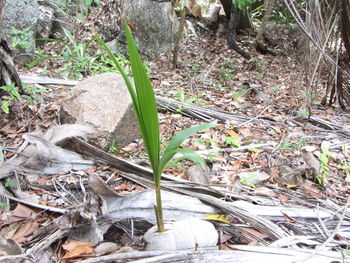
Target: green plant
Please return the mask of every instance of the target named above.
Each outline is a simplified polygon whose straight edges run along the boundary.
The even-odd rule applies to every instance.
[[[194,141],[199,144],[205,146],[207,148],[211,147],[216,141],[216,138],[202,138],[200,139],[195,139]]]
[[[168,167],[175,167],[177,169],[181,169],[179,168],[183,167],[183,163],[182,161],[186,158],[183,156],[179,156],[181,157],[171,159],[166,165],[166,169]]]
[[[193,68],[191,68],[193,72],[192,73],[193,76],[195,76],[199,74],[199,72],[201,69],[203,65],[204,64],[200,61],[196,61],[196,63],[191,67]]]
[[[233,91],[231,92],[232,96],[235,100],[239,101],[247,95],[251,90],[250,88],[241,88],[236,91]]]
[[[198,104],[200,105],[203,101],[203,100],[199,98],[189,97],[191,98],[186,98],[185,93],[185,91],[179,89],[179,90],[176,91],[176,96],[179,102],[189,104],[193,103]],[[182,111],[184,106],[182,105],[180,105],[177,110],[178,112]]]
[[[28,85],[24,83],[23,87],[28,94],[20,94],[17,90],[14,83],[5,86],[1,86],[0,89],[4,91],[5,93],[6,94],[2,96],[2,103],[1,107],[3,112],[9,115],[11,103],[16,102],[20,99],[24,99],[28,103],[33,103],[34,100],[41,102],[44,102],[41,98],[36,96],[37,94],[42,93],[46,90],[41,89],[33,88]]]
[[[261,59],[257,59],[256,61],[255,59],[255,63],[257,71],[259,74],[261,78],[265,75],[266,71],[266,61]]]
[[[307,144],[307,140],[304,138],[302,138],[295,142],[283,141],[279,147],[279,151],[280,150],[288,151],[301,150],[302,147]]]
[[[118,148],[116,146],[116,140],[114,137],[112,140],[111,146],[109,147],[109,151],[107,152],[112,153],[116,153],[118,152]]]
[[[51,41],[60,43],[63,47],[61,54],[56,56],[46,55],[40,54],[38,59],[30,63],[28,66],[32,67],[45,60],[50,59],[57,59],[63,61],[63,66],[59,73],[64,76],[74,79],[80,79],[87,75],[92,75],[107,72],[115,71],[116,69],[113,62],[109,57],[105,57],[103,53],[99,53],[92,55],[88,54],[88,49],[92,42],[92,39],[86,42],[81,43],[77,42],[72,34],[67,30],[63,28],[67,41],[59,39],[43,38],[39,40]],[[127,68],[130,63],[126,58],[120,55],[120,56],[115,57],[122,66]]]
[[[348,246],[347,245],[346,249],[341,249],[341,253],[343,261],[344,262],[346,262],[347,259],[350,258],[350,251]]]
[[[207,157],[208,161],[211,162],[214,160],[214,157],[219,155],[225,150],[219,149],[218,150],[210,151],[208,152]]]
[[[85,0],[85,3],[86,7],[91,7],[92,4],[96,4],[96,5],[100,4],[100,0]]]
[[[321,154],[318,156],[320,161],[320,175],[316,177],[317,182],[323,185],[326,185],[328,180],[327,180],[329,173],[330,175],[329,162],[329,158],[332,158],[332,155],[329,150],[329,142],[325,141],[321,143]]]
[[[19,30],[15,28],[12,28],[10,32],[10,34],[12,42],[12,47],[14,48],[18,47],[23,49],[27,49],[31,47],[32,43],[31,42],[31,33],[29,32],[31,28],[32,27],[28,27],[22,30]]]
[[[8,178],[7,178],[5,183],[5,187],[15,187],[16,185],[14,181],[12,179]]]
[[[254,153],[258,153],[263,151],[263,149],[256,148],[252,147],[248,147],[247,150]]]
[[[4,157],[3,152],[1,146],[0,149],[0,168],[4,162]]]
[[[92,5],[96,5],[100,4],[100,0],[84,0],[84,2],[80,5],[84,5],[83,6],[79,8],[79,5],[75,5],[75,9],[76,9],[81,12],[77,12],[76,14],[76,18],[81,21],[85,21],[84,20],[88,14],[89,9]]]
[[[285,88],[281,86],[275,85],[277,86],[273,86],[271,90],[272,92],[273,93],[277,95],[280,95],[284,92]]]
[[[240,143],[238,139],[236,139],[231,136],[227,136],[224,138],[224,142],[229,145],[230,145],[235,148],[239,148],[240,147]]]
[[[166,165],[176,153],[180,153],[191,160],[205,167],[204,161],[195,151],[188,149],[180,149],[179,147],[183,141],[193,134],[218,125],[213,123],[196,126],[179,132],[171,139],[162,156],[160,156],[160,144],[159,125],[156,101],[152,84],[147,74],[137,50],[125,18],[124,20],[124,26],[127,40],[130,59],[134,80],[134,85],[132,84],[124,70],[119,64],[114,55],[103,41],[98,37],[95,38],[101,46],[105,49],[115,64],[122,76],[130,93],[137,118],[141,134],[143,138],[145,146],[153,171],[153,177],[155,186],[156,200],[155,212],[157,221],[158,231],[161,232],[165,231],[164,227],[161,194],[161,186],[160,184],[162,171]]]
[[[228,70],[224,67],[222,67],[221,66],[220,71],[221,76],[219,81],[223,84],[227,82],[229,80],[233,78],[234,78],[234,74]]]
[[[254,188],[256,187],[254,183],[250,182],[253,181],[251,180],[259,176],[259,174],[257,173],[251,173],[253,174],[246,175],[241,178],[243,184]]]
[[[299,111],[300,114],[304,116],[308,116],[309,114],[309,110],[304,108],[305,109],[301,108]]]
[[[232,1],[235,5],[236,6],[241,10],[246,8],[250,5],[256,2],[257,1],[259,0],[232,0]]]
[[[262,17],[263,19],[263,13],[264,5],[262,2],[262,4],[255,8],[251,10],[249,10],[249,16],[253,22],[257,22],[261,23]]]
[[[341,164],[343,165],[338,166],[339,169],[342,169],[345,175],[345,179],[348,183],[350,180],[350,164],[346,161],[345,161]]]

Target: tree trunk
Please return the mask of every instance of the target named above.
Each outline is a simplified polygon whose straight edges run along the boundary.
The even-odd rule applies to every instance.
[[[11,56],[11,51],[7,44],[6,40],[4,39],[3,32],[3,28],[2,26],[5,9],[6,0],[0,0],[0,84],[1,86],[10,84],[13,82],[15,83],[21,93],[25,93],[23,89],[22,83],[19,76],[17,72]]]
[[[264,6],[265,12],[262,21],[261,25],[257,33],[256,39],[257,49],[257,50],[263,54],[269,53],[273,55],[277,55],[275,53],[268,49],[267,45],[265,43],[265,38],[268,39],[266,32],[265,33],[266,29],[267,22],[268,22],[271,15],[273,5],[275,2],[275,0],[265,0],[264,2]]]
[[[237,26],[237,30],[241,30],[252,31],[254,30],[254,27],[248,12],[247,9],[244,9],[239,11],[239,17]]]
[[[186,13],[186,9],[184,6],[183,10],[181,10],[180,22],[178,31],[176,36],[174,49],[173,54],[173,58],[172,62],[174,70],[177,67],[178,63],[178,55],[183,34],[185,23]]]
[[[246,9],[244,10],[237,10],[236,17],[236,26],[235,30],[252,30],[255,28],[254,27]],[[222,5],[227,19],[229,20],[231,16],[231,12],[233,4],[232,0],[220,0],[220,1]]]
[[[220,0],[221,3],[224,9],[225,14],[228,19],[229,19],[231,12],[232,0]]]
[[[238,9],[235,5],[231,3],[231,8],[229,20],[228,25],[229,34],[228,36],[228,40],[227,40],[229,48],[233,49],[234,50],[242,56],[248,60],[251,58],[249,54],[240,48],[237,44],[235,40],[236,36],[236,30],[238,19]]]
[[[349,30],[350,26],[350,1],[348,0],[342,0],[341,22],[340,26],[342,35],[342,39],[344,43],[344,46],[348,55],[349,59],[350,57],[350,34]]]

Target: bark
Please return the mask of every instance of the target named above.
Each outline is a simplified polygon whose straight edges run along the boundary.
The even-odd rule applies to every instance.
[[[236,21],[237,19],[236,26],[236,31],[239,30],[253,30],[254,28],[249,16],[247,10],[238,10],[236,16]],[[231,16],[231,10],[233,5],[232,0],[220,0],[220,1],[222,5],[227,19],[229,20]]]
[[[7,0],[0,0],[0,39],[4,38],[3,37],[2,28],[4,13],[4,8],[6,1]]]
[[[253,24],[251,20],[248,12],[247,9],[244,9],[239,11],[239,18],[237,28],[237,30],[244,30],[253,31],[254,29],[254,28]]]
[[[181,12],[179,28],[176,36],[174,50],[173,54],[173,58],[172,65],[173,63],[173,68],[176,68],[178,63],[178,55],[182,38],[185,24],[186,12],[186,8],[183,8],[183,9]]]
[[[266,29],[267,22],[268,22],[271,15],[273,4],[274,6],[275,0],[265,0],[264,2],[264,6],[265,12],[262,21],[261,25],[257,33],[256,39],[257,49],[260,52],[264,54],[269,53],[273,55],[277,55],[275,53],[268,49],[268,48],[265,42],[265,37],[268,38],[267,36]]]
[[[21,93],[25,93],[19,76],[17,72],[11,55],[11,51],[7,44],[7,43],[3,35],[3,33],[2,26],[5,8],[6,0],[0,0],[0,84],[1,86],[10,84],[13,82],[15,83]]]
[[[220,0],[221,3],[224,9],[225,14],[228,19],[229,19],[231,12],[231,7],[233,4],[232,5],[232,0]]]
[[[251,58],[250,55],[238,46],[235,40],[237,33],[236,35],[236,30],[238,19],[237,21],[238,15],[238,9],[235,5],[231,4],[231,8],[229,20],[228,25],[229,34],[228,36],[228,40],[227,40],[229,48],[233,49],[234,50],[242,56],[248,60]]]
[[[342,0],[342,4],[341,21],[341,26],[340,24],[342,35],[342,39],[344,43],[344,46],[346,50],[348,56],[350,59],[350,34],[349,30],[350,26],[350,1],[348,0]]]

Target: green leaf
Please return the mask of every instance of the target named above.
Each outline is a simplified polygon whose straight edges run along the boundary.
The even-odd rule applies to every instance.
[[[12,89],[14,90],[11,90],[10,94],[11,92],[11,96],[12,95],[17,98],[20,98],[21,96],[17,90],[16,89]]]
[[[160,158],[159,165],[159,172],[161,175],[162,170],[164,169],[167,164],[173,157],[177,152],[177,150],[171,150],[173,151],[168,151],[163,153],[162,157]]]
[[[0,149],[0,165],[1,167],[4,162],[4,157],[2,149]]]
[[[9,101],[5,100],[2,102],[2,111],[7,114],[9,114]]]
[[[63,57],[61,56],[43,56],[38,59],[31,62],[27,65],[29,68],[35,66],[39,63],[45,60],[50,59],[63,59]]]
[[[182,142],[192,135],[200,131],[215,127],[219,125],[215,123],[208,123],[210,124],[205,124],[192,127],[189,128],[179,132],[176,134],[174,136],[169,143],[168,147],[165,150],[160,162],[159,168],[160,172],[163,170],[166,165],[178,151],[178,147],[180,146]]]
[[[178,149],[177,152],[183,155],[188,159],[199,165],[204,169],[206,169],[206,165],[204,160],[203,159],[196,151],[189,149]]]
[[[70,31],[66,30],[68,29],[63,28],[64,33],[70,41],[71,43],[75,44],[76,43],[74,38]]]
[[[250,152],[258,153],[264,151],[261,149],[252,147],[248,147],[247,150],[252,151]]]
[[[179,132],[176,134],[174,136],[170,141],[167,148],[166,148],[165,152],[172,151],[178,148],[182,142],[192,135],[203,130],[204,130],[218,126],[220,125],[216,123],[207,123],[209,124],[204,124],[192,127],[189,128]]]
[[[8,178],[7,178],[5,183],[5,187],[15,187],[16,185],[14,181],[12,179]]]
[[[135,86],[139,108],[139,122],[141,125],[141,132],[143,135],[144,141],[149,157],[152,167],[156,172],[159,168],[160,142],[159,137],[159,126],[157,106],[152,84],[148,76],[138,52],[129,29],[125,17],[124,20],[124,27],[127,39],[129,53],[130,57],[131,67],[133,73]],[[157,171],[155,174],[156,180],[160,179]]]
[[[232,0],[233,3],[241,10],[256,2],[258,0]]]
[[[65,41],[61,39],[49,38],[39,38],[35,40],[49,41],[54,42],[58,42],[64,45],[65,45],[69,44]]]
[[[326,154],[321,154],[319,157],[321,162],[324,164],[328,164],[329,160]]]
[[[77,13],[76,16],[77,19],[81,22],[83,22],[85,18],[85,15],[81,13]]]

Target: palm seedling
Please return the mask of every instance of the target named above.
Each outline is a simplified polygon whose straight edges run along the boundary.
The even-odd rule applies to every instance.
[[[218,125],[216,123],[212,123],[191,127],[178,133],[171,139],[162,156],[160,156],[160,138],[158,117],[157,106],[152,84],[148,76],[138,52],[131,34],[125,19],[124,24],[133,76],[134,85],[130,80],[124,70],[120,65],[114,55],[103,41],[98,37],[96,37],[97,42],[106,50],[124,79],[132,100],[138,122],[139,127],[152,168],[155,186],[156,200],[155,211],[158,229],[158,232],[165,232],[163,218],[161,192],[161,175],[162,171],[166,165],[177,152],[189,159],[197,163],[203,167],[205,166],[204,160],[194,151],[189,149],[180,149],[179,147],[184,140],[195,133]]]

